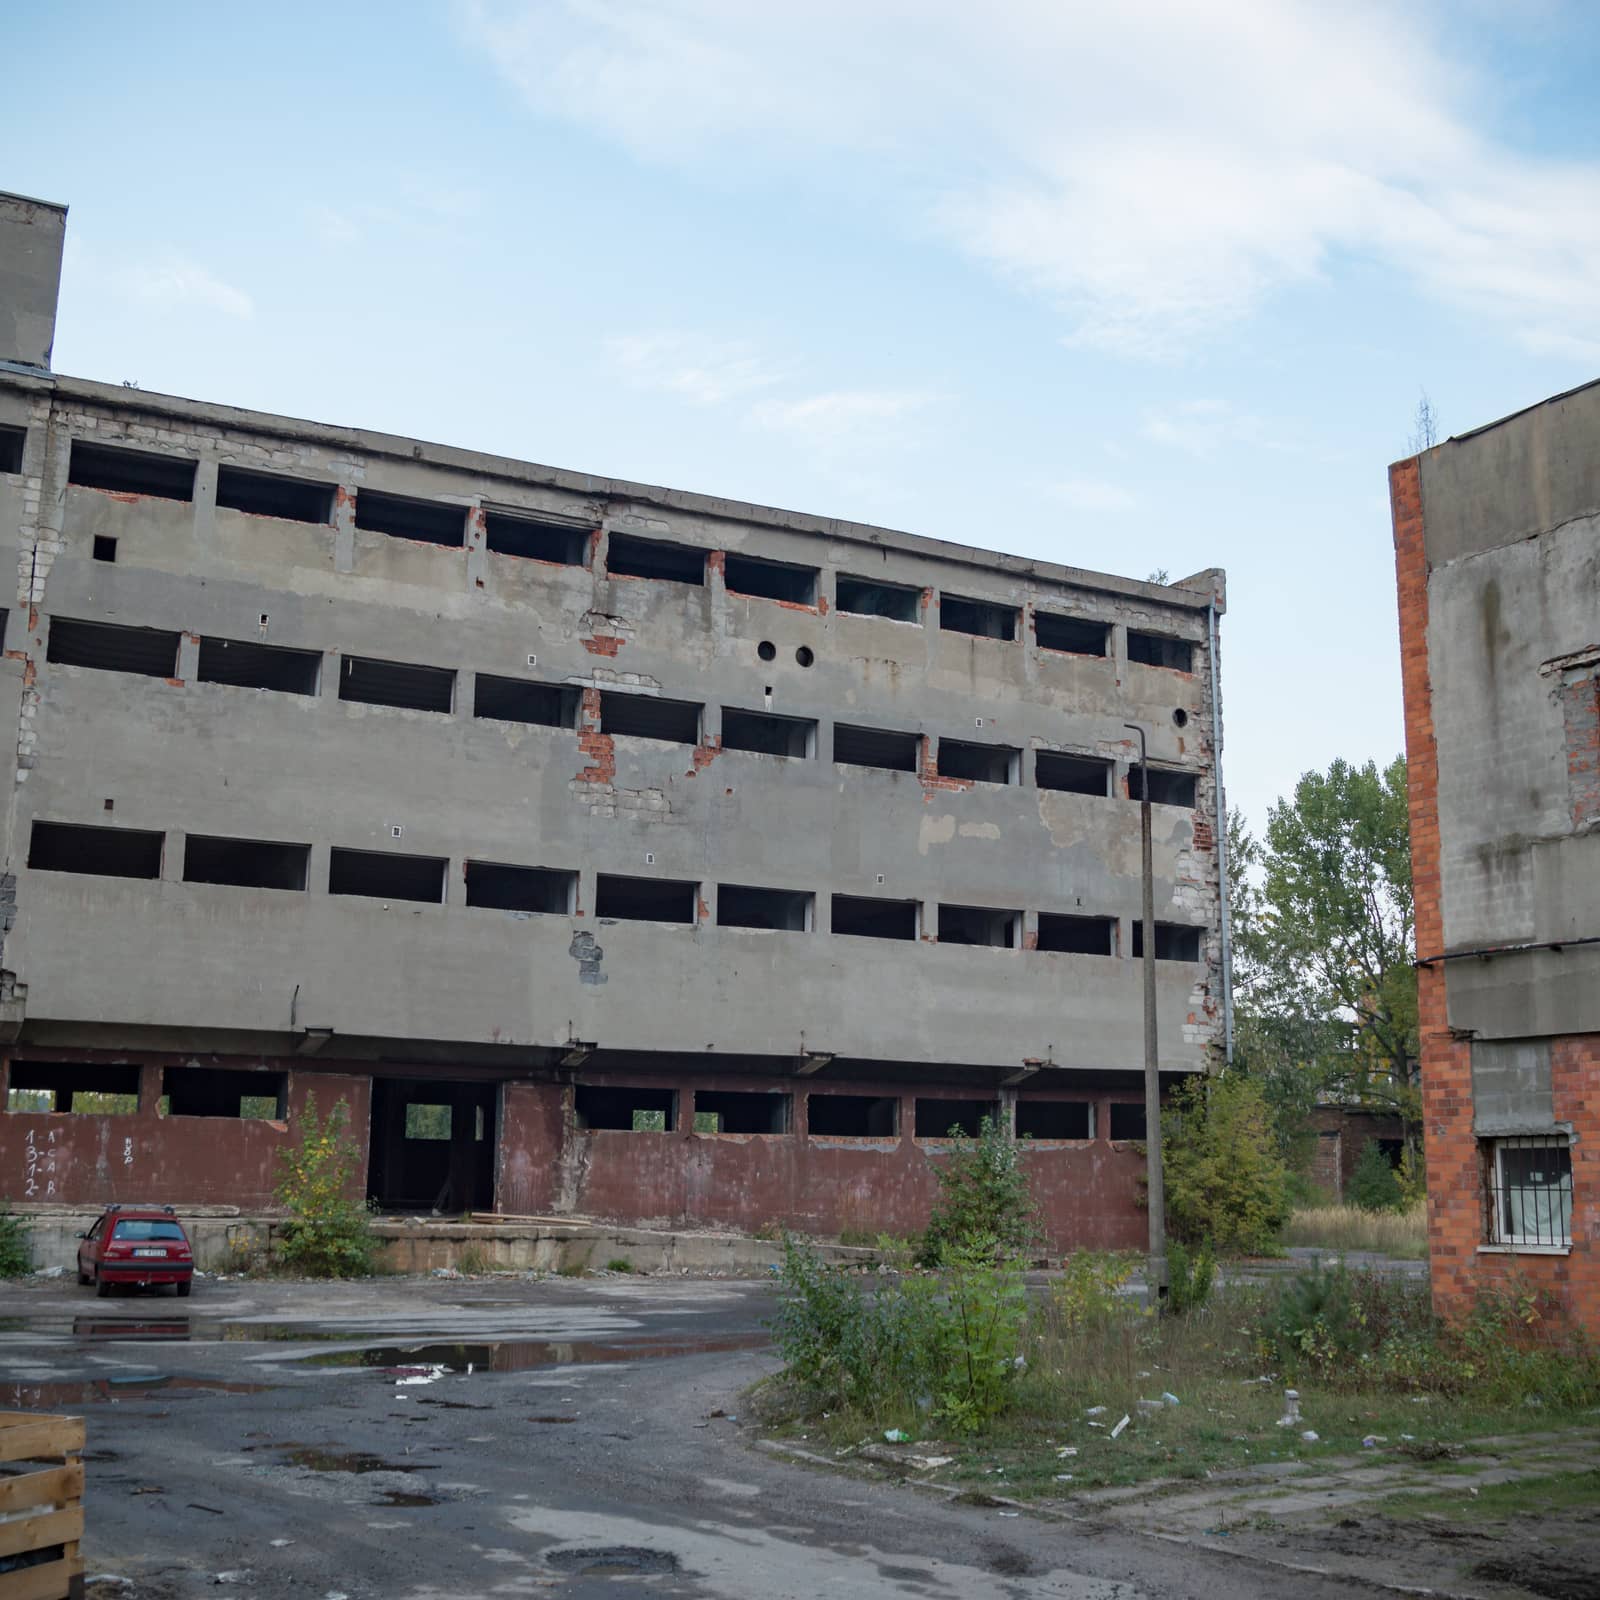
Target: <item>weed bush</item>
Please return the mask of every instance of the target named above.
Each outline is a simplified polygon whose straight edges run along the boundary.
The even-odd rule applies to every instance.
[[[1365,1212],[1353,1206],[1327,1205],[1296,1210],[1281,1236],[1285,1245],[1318,1248],[1334,1253],[1361,1251],[1415,1260],[1427,1259],[1426,1210],[1422,1204],[1400,1212]]]
[[[1026,1175],[1021,1166],[1018,1147],[1005,1128],[987,1116],[981,1119],[977,1139],[969,1139],[956,1128],[951,1129],[952,1148],[934,1164],[939,1190],[924,1239],[920,1258],[925,1266],[938,1266],[947,1247],[979,1237],[988,1237],[1003,1257],[1017,1257],[1029,1251],[1037,1238],[1038,1223]]]
[[[360,1168],[360,1150],[345,1134],[349,1113],[347,1102],[339,1100],[325,1119],[318,1116],[315,1094],[308,1094],[299,1117],[299,1139],[279,1155],[280,1174],[275,1197],[289,1215],[281,1236],[279,1259],[284,1268],[314,1278],[336,1278],[371,1274],[376,1246],[370,1230],[370,1213],[364,1204],[350,1198],[347,1192]]]
[[[1352,1172],[1349,1187],[1349,1196],[1352,1204],[1364,1211],[1374,1213],[1401,1210],[1405,1204],[1405,1196],[1394,1168],[1375,1140],[1368,1139],[1364,1144]]]
[[[1063,1259],[1060,1276],[1051,1287],[1051,1299],[1062,1330],[1072,1331],[1106,1320],[1121,1306],[1118,1290],[1131,1279],[1137,1269],[1136,1259],[1111,1253],[1080,1250]]]
[[[13,1213],[7,1203],[0,1202],[0,1278],[17,1278],[29,1273],[32,1266],[32,1255],[27,1224]]]
[[[1288,1169],[1278,1151],[1270,1109],[1258,1082],[1236,1074],[1209,1079],[1196,1076],[1178,1087],[1161,1122],[1168,1224],[1171,1237],[1195,1245],[1209,1238],[1224,1253],[1261,1253],[1271,1248],[1290,1213]]]
[[[1192,1254],[1181,1240],[1173,1239],[1168,1244],[1168,1287],[1167,1308],[1172,1314],[1183,1315],[1203,1307],[1210,1298],[1215,1276],[1215,1257],[1210,1240],[1206,1238]]]

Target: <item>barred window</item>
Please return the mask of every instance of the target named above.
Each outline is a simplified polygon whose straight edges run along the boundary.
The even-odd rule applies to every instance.
[[[1489,1242],[1509,1246],[1570,1246],[1573,1191],[1571,1149],[1565,1133],[1485,1140],[1486,1207]]]

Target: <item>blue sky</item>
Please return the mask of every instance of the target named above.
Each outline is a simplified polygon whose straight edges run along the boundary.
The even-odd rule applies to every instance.
[[[0,186],[71,205],[56,369],[863,521],[1135,576],[1226,566],[1231,582],[1224,651],[1228,791],[1255,827],[1304,769],[1395,754],[1403,743],[1385,466],[1404,453],[1424,388],[1448,435],[1600,375],[1600,19],[1587,3],[1344,5],[1146,0],[1096,8],[1048,0],[658,0],[239,8],[169,3],[157,9],[84,4],[22,9],[7,24],[8,81],[33,87],[0,98]]]

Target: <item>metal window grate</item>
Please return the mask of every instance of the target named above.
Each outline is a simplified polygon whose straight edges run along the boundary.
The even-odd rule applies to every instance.
[[[1512,1246],[1566,1247],[1570,1245],[1573,1186],[1571,1150],[1566,1134],[1547,1134],[1487,1140],[1484,1164],[1486,1231],[1489,1242]]]

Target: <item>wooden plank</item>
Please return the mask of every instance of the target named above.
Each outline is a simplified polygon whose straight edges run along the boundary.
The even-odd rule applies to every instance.
[[[0,1600],[67,1600],[74,1580],[82,1579],[83,1561],[75,1556],[0,1575]]]
[[[12,1522],[0,1523],[0,1556],[17,1554],[81,1539],[84,1531],[84,1517],[81,1505],[72,1506],[38,1514]],[[4,1597],[4,1590],[0,1587],[0,1597]]]
[[[85,1482],[84,1467],[80,1460],[63,1467],[52,1468],[11,1477],[0,1477],[0,1515],[39,1506],[54,1505],[81,1499]]]
[[[85,1442],[85,1424],[82,1418],[8,1413],[0,1416],[0,1461],[13,1461],[62,1456],[81,1451]]]

